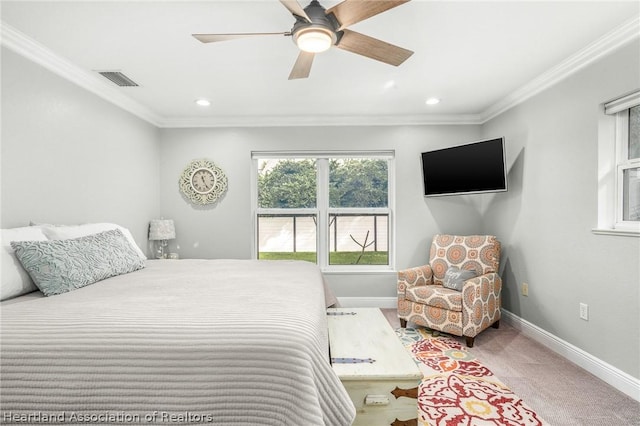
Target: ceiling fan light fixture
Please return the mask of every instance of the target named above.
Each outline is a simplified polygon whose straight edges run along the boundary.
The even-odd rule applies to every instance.
[[[294,40],[299,49],[306,52],[319,53],[327,50],[336,42],[336,37],[334,33],[324,28],[308,28],[296,32]]]

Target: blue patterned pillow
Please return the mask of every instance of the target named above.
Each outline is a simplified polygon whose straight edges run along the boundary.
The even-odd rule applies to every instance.
[[[122,232],[118,229],[108,231],[73,239],[60,240],[11,242],[11,246],[20,262],[44,295],[48,296],[60,294],[77,289],[114,276],[131,272],[145,267],[145,263],[137,254]]]

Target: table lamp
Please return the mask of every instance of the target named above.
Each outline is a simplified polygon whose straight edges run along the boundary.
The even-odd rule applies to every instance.
[[[174,221],[170,219],[155,219],[150,221],[149,230],[149,241],[157,241],[156,245],[156,258],[161,259],[166,258],[167,254],[165,252],[168,244],[168,240],[176,238]]]

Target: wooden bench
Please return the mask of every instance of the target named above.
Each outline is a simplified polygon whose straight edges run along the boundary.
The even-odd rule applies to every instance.
[[[348,392],[357,410],[357,416],[354,425],[372,426],[385,425],[416,425],[418,412],[417,407],[417,399],[418,386],[422,376],[415,362],[397,337],[394,331],[380,310],[376,308],[332,308],[327,310],[329,329],[330,350],[333,368]]]

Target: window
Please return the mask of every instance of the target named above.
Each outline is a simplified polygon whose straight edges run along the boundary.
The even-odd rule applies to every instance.
[[[618,113],[619,117],[618,122],[621,128],[621,137],[619,141],[619,158],[617,162],[617,167],[619,195],[618,208],[619,213],[618,222],[623,224],[627,222],[633,222],[640,223],[640,104]]]
[[[605,119],[603,127],[601,125],[599,166],[600,180],[599,202],[600,206],[599,217],[599,228],[607,228],[633,234],[640,233],[640,93],[639,91],[604,104]],[[601,142],[604,137],[605,143]],[[607,189],[607,185],[612,188]],[[611,142],[607,143],[610,138]]]
[[[291,259],[315,262],[324,270],[390,270],[393,264],[392,246],[393,170],[393,152],[378,152],[278,153],[253,152],[254,185],[253,198],[255,216],[254,257],[260,259]]]

